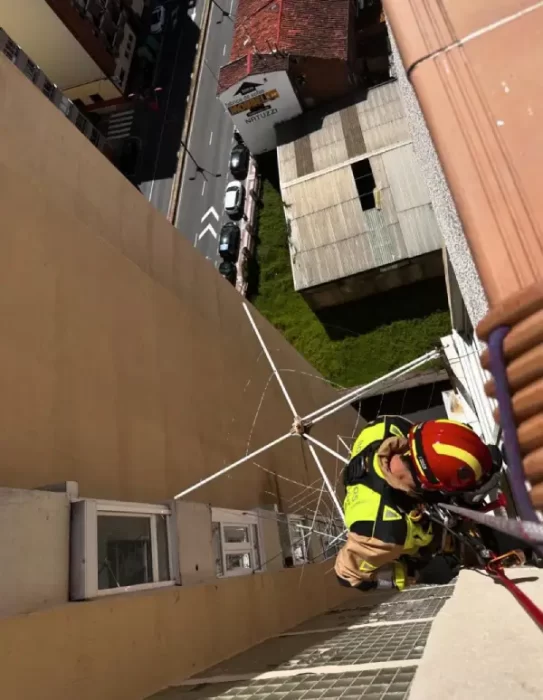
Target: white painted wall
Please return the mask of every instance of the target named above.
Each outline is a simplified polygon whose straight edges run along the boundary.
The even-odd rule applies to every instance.
[[[119,48],[119,54],[115,64],[115,76],[118,80],[118,85],[121,90],[124,91],[126,86],[130,69],[134,54],[136,43],[136,35],[128,23],[124,25],[123,40]]]
[[[177,540],[179,551],[179,566],[181,585],[192,585],[206,582],[216,578],[216,573],[212,547],[212,526],[211,507],[206,504],[176,500],[175,505],[175,513],[177,532]]]
[[[102,79],[105,75],[49,6],[45,0],[0,0],[0,25],[8,34],[60,89],[64,90],[86,83]]]
[[[275,125],[301,114],[302,109],[286,71],[276,71],[271,73],[252,75],[247,77],[222,93],[219,97],[245,142],[253,154],[256,155],[277,148]],[[248,103],[253,99],[257,100],[262,99],[266,108],[256,112]],[[247,109],[242,108],[247,104]]]
[[[262,542],[262,550],[264,554],[262,560],[262,564],[266,571],[276,571],[284,569],[284,555],[283,548],[281,544],[279,524],[278,520],[279,516],[274,507],[256,509],[258,518],[259,530]]]
[[[30,612],[46,606],[62,604],[68,601],[70,504],[67,494],[17,489],[0,488],[0,616],[4,616]]]

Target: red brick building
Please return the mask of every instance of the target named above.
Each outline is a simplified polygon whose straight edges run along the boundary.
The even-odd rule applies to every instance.
[[[344,95],[356,85],[355,68],[355,32],[356,4],[353,0],[240,0],[235,21],[235,32],[229,63],[221,68],[219,79],[218,94],[245,139],[256,153],[275,148],[273,125],[298,114],[303,110]]]

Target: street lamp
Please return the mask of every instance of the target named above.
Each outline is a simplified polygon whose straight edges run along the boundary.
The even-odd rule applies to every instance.
[[[211,3],[216,6],[218,10],[222,13],[222,17],[218,20],[217,19],[217,23],[222,23],[223,18],[226,17],[230,19],[233,22],[232,18],[229,11],[225,10],[216,0],[211,0]]]

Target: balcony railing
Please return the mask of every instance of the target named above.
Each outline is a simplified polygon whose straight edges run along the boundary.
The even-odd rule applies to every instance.
[[[4,30],[0,27],[0,53],[4,54],[49,100],[62,111],[65,115],[99,150],[103,150],[105,143],[105,138],[84,115],[80,112],[72,101],[64,95],[60,89],[53,82],[49,80],[45,74],[7,34]]]

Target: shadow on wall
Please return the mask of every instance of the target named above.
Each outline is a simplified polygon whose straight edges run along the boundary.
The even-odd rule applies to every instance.
[[[451,382],[447,379],[440,381],[432,382],[422,385],[385,393],[380,393],[363,399],[359,404],[359,413],[367,421],[375,420],[379,415],[404,415],[415,422],[439,418],[447,418],[447,414],[443,405],[442,392],[451,390]]]
[[[258,171],[263,181],[268,181],[277,192],[280,192],[280,185],[277,156],[277,151],[275,150],[260,155],[256,157]]]
[[[164,700],[199,700],[223,697],[329,697],[342,695],[349,687],[349,697],[365,697],[368,687],[376,688],[380,685],[391,687],[392,682],[397,684],[402,697],[406,697],[432,623],[427,621],[409,623],[409,618],[423,618],[430,611],[434,616],[452,593],[453,585],[398,594],[392,592],[368,594],[354,593],[349,602],[303,624],[292,633],[270,639],[198,675],[193,684],[165,690],[151,697]],[[414,659],[413,665],[400,669],[374,669],[359,673],[353,672],[347,665],[371,662],[391,661],[407,662]],[[346,665],[345,673],[327,676],[315,672],[314,668],[328,665]],[[299,675],[278,676],[272,679],[258,679],[263,672],[298,670]],[[358,626],[378,622],[397,622],[406,620],[406,625]],[[206,679],[226,676],[225,681],[206,683]],[[227,676],[241,676],[243,679],[228,681]],[[311,673],[303,673],[304,669],[312,669]]]
[[[201,30],[184,12],[179,12],[176,26],[169,24],[164,34],[163,44],[160,55],[160,63],[153,78],[149,77],[144,85],[134,85],[133,91],[138,92],[146,88],[161,87],[156,110],[147,105],[137,105],[137,114],[131,134],[134,138],[140,139],[143,146],[137,170],[129,179],[136,185],[155,179],[160,180],[173,177],[177,166],[177,154],[179,150],[188,96],[190,90],[191,74]],[[154,73],[154,65],[150,71]]]
[[[447,311],[448,301],[444,277],[440,277],[414,283],[376,296],[369,297],[342,305],[331,307],[315,312],[331,340],[341,340],[349,336],[354,337],[367,333],[381,326],[390,324],[396,321],[426,318],[433,313]]]

